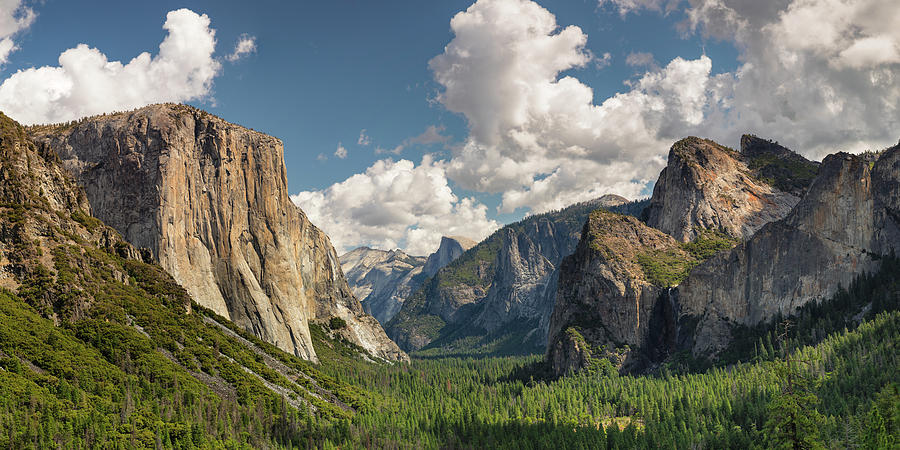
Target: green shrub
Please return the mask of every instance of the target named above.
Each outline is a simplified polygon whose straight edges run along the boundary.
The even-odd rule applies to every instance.
[[[329,327],[333,330],[337,330],[345,328],[347,326],[347,322],[343,319],[339,317],[332,317],[329,321]]]
[[[703,230],[700,235],[694,240],[690,242],[681,244],[682,248],[689,253],[700,262],[705,261],[720,251],[729,249],[738,244],[738,240],[722,232],[713,230]]]
[[[698,262],[692,257],[688,257],[674,250],[668,250],[664,251],[654,250],[637,255],[637,261],[643,271],[646,280],[652,284],[661,287],[667,287],[676,286],[687,277],[690,271]]]
[[[104,224],[98,219],[88,215],[79,209],[75,209],[71,214],[71,218],[86,228],[89,232],[93,232]]]

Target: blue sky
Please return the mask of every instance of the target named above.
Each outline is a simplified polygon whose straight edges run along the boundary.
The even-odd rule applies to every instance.
[[[889,1],[859,0],[848,14],[859,35],[855,42],[823,36],[819,44],[793,36],[790,30],[810,24],[787,14],[793,2],[781,0],[754,7],[737,1],[697,0],[690,3],[667,0],[546,1],[505,0],[459,1],[329,1],[325,2],[161,1],[148,2],[0,0],[0,7],[19,20],[19,26],[4,25],[0,9],[0,41],[7,36],[15,46],[0,70],[1,81],[24,69],[58,66],[60,54],[82,42],[124,65],[143,51],[155,56],[168,32],[162,28],[169,12],[184,8],[207,17],[216,39],[215,52],[196,64],[198,68],[219,66],[200,88],[190,84],[178,98],[239,124],[277,136],[284,141],[290,192],[301,193],[300,204],[337,242],[340,250],[363,244],[425,252],[444,234],[458,232],[479,239],[498,225],[521,218],[525,213],[552,209],[611,190],[633,198],[648,193],[670,144],[680,137],[697,133],[736,147],[741,132],[755,132],[787,143],[814,158],[835,148],[858,150],[891,142],[890,125],[898,123],[896,110],[882,104],[877,111],[887,118],[873,124],[846,120],[879,90],[895,93],[897,79],[861,88],[855,79],[880,70],[890,76],[898,66],[889,46],[899,39],[890,29],[896,18],[880,19],[870,10],[889,7]],[[541,22],[549,16],[559,26],[547,35],[579,62],[565,64],[548,79],[514,78],[495,82],[526,85],[517,111],[449,90],[429,63],[454,40],[473,49],[488,48],[502,37],[531,39],[513,28],[482,43],[472,42],[504,28],[493,21]],[[834,109],[826,96],[791,86],[798,74],[776,80],[777,70],[820,73],[823,66],[834,72],[809,80],[851,100]],[[344,185],[343,192],[369,188],[425,191],[418,204],[404,196],[342,196],[334,186],[359,173],[370,178]],[[451,17],[472,7],[471,18],[483,10],[487,23],[472,23],[466,42],[451,26]],[[802,58],[803,66],[764,68],[774,50],[794,52]],[[254,40],[256,50],[231,63],[226,57],[243,36]],[[806,120],[796,118],[806,108],[832,108],[833,114]],[[506,86],[465,77],[468,92]],[[571,113],[555,103],[551,111],[537,103],[549,97],[574,102]],[[625,95],[626,108],[594,108],[617,94]],[[561,92],[555,82],[569,75],[578,81],[575,91]],[[587,41],[565,40],[559,33],[575,25]],[[402,172],[411,174],[402,186],[395,181],[372,181]],[[472,67],[472,73],[506,73],[509,67]],[[831,0],[815,0],[812,14],[826,14]],[[518,117],[487,127],[494,112]],[[490,64],[490,60],[471,61],[451,54],[453,64]],[[580,85],[592,90],[593,102],[574,95]],[[8,88],[7,105],[29,94]],[[561,120],[581,122],[584,129],[556,128]],[[784,29],[786,46],[764,36]],[[433,126],[445,140],[418,138]],[[352,202],[391,204],[374,212]],[[626,135],[614,135],[637,120],[645,124]],[[539,50],[523,51],[521,58],[550,57]],[[347,151],[345,159],[334,155],[339,145]],[[125,103],[158,100],[150,95]],[[516,69],[529,61],[509,59]],[[358,143],[363,129],[371,143]],[[820,135],[840,123],[834,135]],[[4,108],[4,91],[0,86],[0,109]],[[507,8],[491,17],[493,6]],[[761,91],[772,86],[782,89],[777,93]],[[888,44],[873,51],[871,42]],[[818,29],[829,24],[824,16]]]
[[[233,65],[227,64],[215,81],[211,100],[188,102],[229,120],[280,137],[285,143],[291,190],[320,189],[363,170],[379,157],[373,149],[356,146],[360,131],[365,128],[375,144],[392,148],[425,131],[429,125],[444,125],[457,140],[465,137],[465,119],[428,103],[437,88],[427,64],[452,38],[448,20],[456,13],[467,8],[472,1],[393,1],[389,2],[345,1],[310,2],[178,1],[131,2],[111,1],[76,2],[49,0],[33,8],[38,16],[4,70],[4,74],[32,66],[55,65],[61,52],[81,42],[100,49],[112,60],[127,61],[143,51],[153,52],[164,36],[162,24],[168,11],[184,7],[209,16],[216,31],[218,53],[228,52],[242,33],[256,36],[258,52]],[[624,89],[623,81],[636,74],[624,61],[630,52],[652,52],[663,62],[678,56],[699,56],[703,51],[723,57],[714,59],[718,70],[734,70],[737,55],[730,43],[705,40],[696,35],[683,40],[674,26],[684,15],[674,14],[669,17],[647,11],[624,20],[613,9],[599,10],[596,3],[584,1],[548,1],[540,3],[556,14],[560,24],[580,26],[589,35],[588,46],[595,54],[611,53],[612,64],[600,70],[593,66],[573,71],[602,98]],[[320,152],[332,155],[340,141],[348,150],[348,159],[322,163],[315,159]]]

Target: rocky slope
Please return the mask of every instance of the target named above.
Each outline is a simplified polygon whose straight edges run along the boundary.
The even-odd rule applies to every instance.
[[[731,342],[733,329],[790,314],[804,304],[830,297],[840,285],[846,286],[859,274],[877,269],[879,256],[896,252],[900,246],[900,217],[897,200],[900,196],[900,146],[888,149],[875,157],[837,153],[824,159],[811,183],[804,181],[810,165],[794,154],[770,142],[744,136],[741,160],[713,143],[690,138],[677,144],[660,179],[665,186],[655,189],[648,217],[679,240],[693,239],[680,245],[694,260],[677,257],[675,250],[654,253],[653,258],[638,258],[644,279],[659,287],[676,286],[665,290],[635,289],[637,276],[610,263],[610,259],[627,258],[635,253],[621,245],[606,253],[599,250],[618,241],[621,232],[585,233],[577,251],[564,265],[547,351],[548,360],[558,375],[593,363],[590,357],[600,355],[631,371],[662,361],[666,356],[682,350],[691,352],[694,357],[712,359]],[[763,209],[753,210],[751,201],[736,209],[713,200],[720,179],[735,179],[749,197],[753,189],[779,197],[804,195],[783,218],[763,224],[755,233],[747,236],[760,222],[781,214],[782,202],[762,202]],[[725,231],[744,238],[729,244],[708,229]],[[679,192],[687,201],[674,203],[672,192]],[[769,180],[764,187],[755,180],[763,178]],[[649,310],[650,331],[644,328]],[[622,229],[607,223],[606,230]],[[750,173],[743,172],[744,160]],[[720,178],[716,170],[726,171]]]
[[[186,105],[153,105],[135,111],[95,117],[64,126],[32,128],[31,137],[46,150],[55,152],[84,188],[95,215],[121,233],[128,242],[149,252],[148,256],[166,269],[196,301],[263,339],[301,357],[314,360],[316,356],[310,340],[308,321],[341,317],[347,324],[343,335],[376,356],[394,360],[406,357],[387,337],[375,319],[365,313],[345,282],[336,254],[326,235],[314,226],[288,198],[282,143],[277,139],[233,124]]]
[[[408,255],[400,250],[384,251],[361,246],[339,257],[347,280],[354,294],[360,301],[365,311],[373,316],[382,323],[386,323],[399,309],[403,301],[415,288],[414,279],[421,283],[423,266],[427,258]]]
[[[665,348],[674,337],[672,324],[666,322],[670,307],[666,296],[661,295],[668,288],[653,284],[649,266],[641,263],[643,259],[669,257],[690,263],[694,258],[673,238],[640,222],[636,218],[598,210],[591,214],[583,229],[581,238],[575,253],[565,258],[561,266],[556,304],[550,321],[547,358],[554,373],[562,374],[587,367],[593,357],[604,357],[615,361],[615,365],[624,370],[640,367],[650,358],[631,350],[652,351],[657,348]]]
[[[667,167],[660,174],[649,206],[644,217],[647,224],[671,235],[682,242],[687,242],[697,237],[704,229],[719,230],[735,237],[746,239],[767,223],[783,218],[797,204],[815,173],[818,165],[773,142],[746,135],[741,139],[741,153],[736,152],[712,141],[691,137],[676,142],[670,150]]]
[[[343,271],[351,288],[366,312],[372,315],[381,323],[387,323],[399,310],[404,300],[417,290],[426,279],[457,258],[466,250],[477,244],[473,241],[463,237],[443,237],[439,249],[427,257],[410,256],[399,250],[386,251],[362,247],[340,256]]]
[[[54,253],[59,246],[81,243],[116,251],[126,257],[139,258],[137,251],[123,242],[116,232],[90,216],[91,208],[84,193],[60,165],[56,155],[38,147],[26,137],[25,128],[0,112],[0,226],[0,286],[15,292],[21,288],[24,279],[52,279],[53,274],[48,270],[54,267]],[[46,293],[35,298],[39,302],[35,306],[57,319],[53,303],[66,303],[64,308],[72,319],[80,317],[89,302],[85,299],[80,299],[77,292],[72,292],[64,302]]]
[[[555,300],[559,262],[574,251],[588,214],[599,207],[628,209],[638,214],[645,204],[622,204],[623,198],[616,196],[607,196],[600,199],[572,206],[563,210],[531,217],[502,228],[438,272],[405,302],[400,311],[386,327],[389,334],[403,349],[416,350],[428,346],[431,351],[442,353],[492,353],[497,354],[541,352],[545,343],[550,314]]]
[[[780,314],[787,315],[804,304],[831,296],[840,285],[847,286],[857,274],[876,269],[880,255],[900,252],[900,238],[897,200],[900,196],[900,146],[884,151],[876,161],[861,156],[839,153],[826,157],[808,193],[787,217],[764,227],[746,242],[698,267],[677,290],[678,320],[682,329],[679,346],[691,350],[695,356],[711,356],[723,348],[731,337],[731,324],[752,325]]]

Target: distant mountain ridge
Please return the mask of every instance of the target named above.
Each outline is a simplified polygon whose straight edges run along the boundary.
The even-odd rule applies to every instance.
[[[417,290],[426,279],[451,262],[477,243],[470,239],[457,236],[451,237],[443,236],[438,250],[427,257],[411,256],[399,250],[386,251],[362,247],[353,250],[339,257],[346,277],[351,288],[367,313],[371,314],[383,324],[387,323],[399,310],[404,300]]]
[[[410,351],[424,348],[429,352],[444,354],[470,353],[509,354],[539,353],[543,348],[555,297],[559,262],[575,249],[583,225],[591,211],[603,206],[638,216],[647,202],[626,202],[622,197],[609,195],[560,210],[532,216],[502,228],[439,271],[406,301],[398,313],[386,326],[387,332],[401,347]]]

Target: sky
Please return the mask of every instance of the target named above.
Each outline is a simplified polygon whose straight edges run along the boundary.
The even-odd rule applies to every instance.
[[[598,0],[291,1],[128,1],[0,0],[0,110],[23,123],[52,123],[167,101],[189,103],[233,122],[283,139],[291,199],[329,236],[340,254],[360,245],[424,255],[436,250],[442,235],[463,235],[479,241],[507,222],[612,193],[635,199],[648,196],[674,141],[695,134],[736,148],[743,132],[774,139],[814,160],[833,152],[880,149],[897,143],[900,129],[900,9],[893,0]]]

